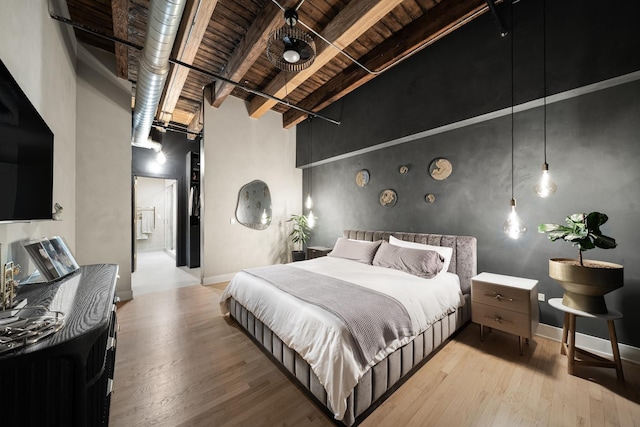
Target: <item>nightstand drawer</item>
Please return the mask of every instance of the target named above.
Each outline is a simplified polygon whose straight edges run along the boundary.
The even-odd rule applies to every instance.
[[[520,313],[484,304],[474,304],[472,312],[472,321],[492,328],[530,339],[532,338],[532,325],[530,316],[527,314]]]
[[[520,313],[530,313],[531,308],[530,297],[530,291],[528,290],[474,280],[472,291],[472,301],[479,303],[501,308]]]

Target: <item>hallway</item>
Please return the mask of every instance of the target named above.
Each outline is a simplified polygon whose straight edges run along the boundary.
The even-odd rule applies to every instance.
[[[200,268],[175,267],[175,260],[165,252],[160,251],[156,252],[138,253],[137,258],[137,269],[132,275],[132,289],[134,297],[145,294],[171,289],[200,284]]]

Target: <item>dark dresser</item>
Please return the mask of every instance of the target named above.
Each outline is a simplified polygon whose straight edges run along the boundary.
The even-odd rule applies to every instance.
[[[85,265],[70,276],[55,282],[22,286],[18,293],[18,299],[27,298],[27,306],[39,305],[64,314],[64,326],[54,334],[38,342],[14,351],[0,354],[0,426],[93,426],[108,425],[110,400],[115,362],[117,326],[115,292],[119,266],[111,264]]]

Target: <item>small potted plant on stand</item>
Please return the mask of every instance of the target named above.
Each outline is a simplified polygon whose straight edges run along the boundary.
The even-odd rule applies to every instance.
[[[290,219],[286,222],[293,222],[293,230],[288,234],[294,246],[298,248],[298,250],[292,250],[292,261],[301,261],[306,259],[306,255],[304,251],[304,246],[309,238],[310,236],[310,229],[307,217],[303,215],[291,215]]]
[[[563,305],[590,313],[603,314],[608,312],[604,298],[605,294],[623,286],[623,266],[613,263],[583,259],[582,252],[595,248],[610,249],[614,248],[618,245],[613,238],[603,235],[600,230],[600,226],[607,222],[608,216],[598,212],[592,212],[587,215],[583,213],[574,214],[566,218],[567,225],[551,224],[541,224],[538,228],[539,233],[548,233],[548,237],[551,241],[562,240],[570,242],[579,249],[579,259],[563,258],[553,258],[549,260],[549,276],[556,281],[564,288]]]

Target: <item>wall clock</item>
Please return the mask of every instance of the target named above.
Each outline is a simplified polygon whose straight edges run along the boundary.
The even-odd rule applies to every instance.
[[[443,158],[438,158],[433,160],[429,166],[429,172],[432,177],[437,180],[443,180],[450,176],[452,172],[452,165],[447,159]]]

